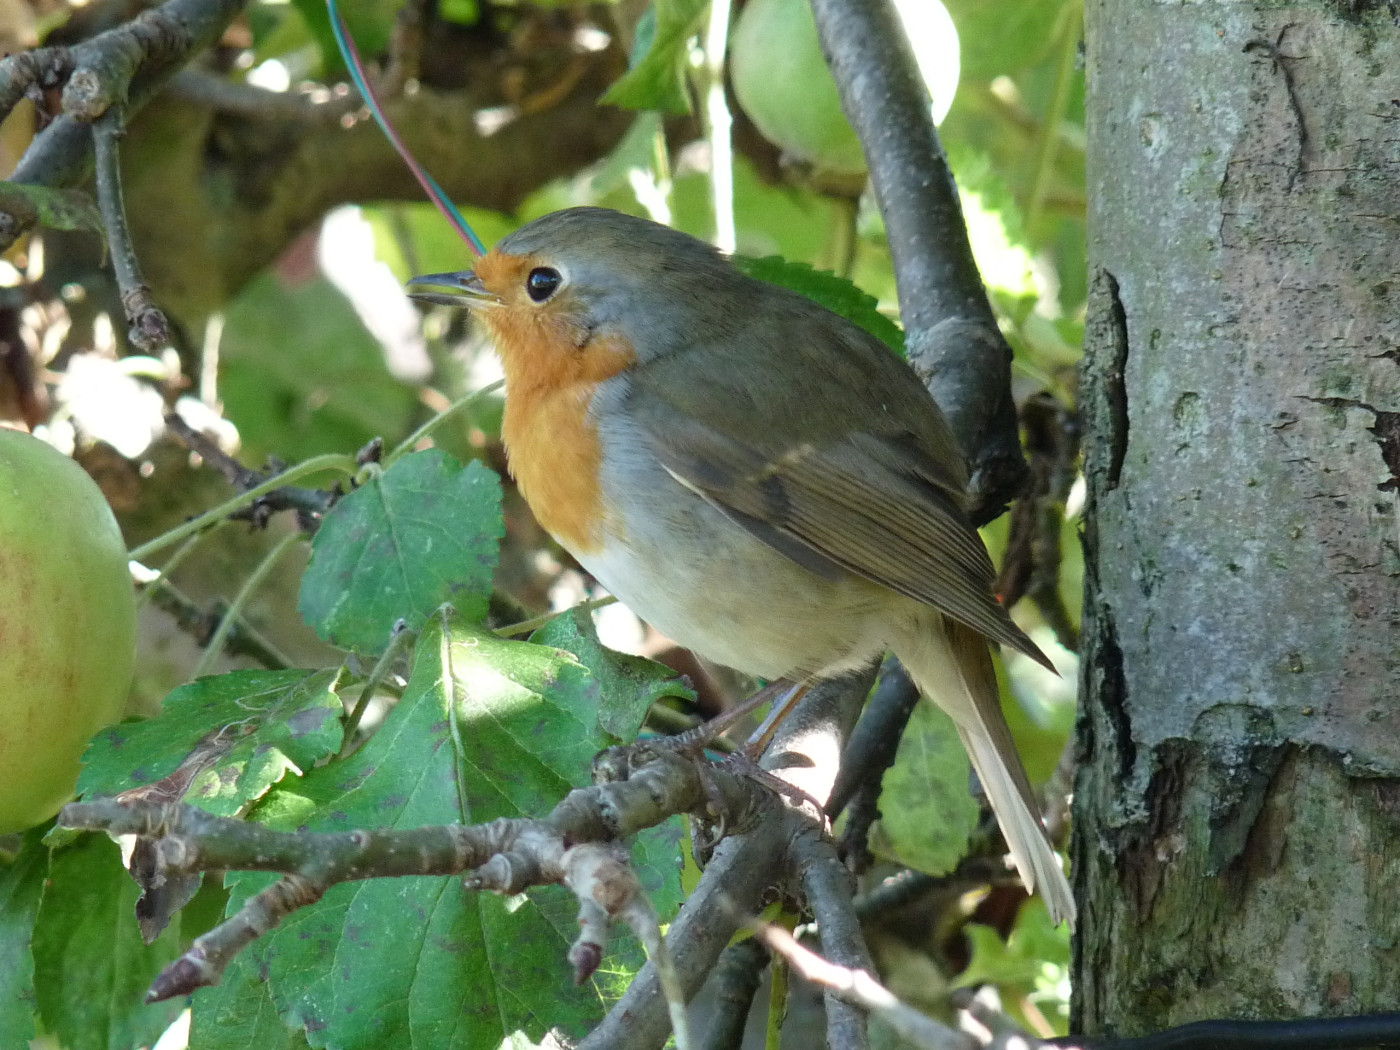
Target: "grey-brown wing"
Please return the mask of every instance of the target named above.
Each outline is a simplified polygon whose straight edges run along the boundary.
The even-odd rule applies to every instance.
[[[631,411],[645,431],[660,462],[671,474],[779,551],[816,572],[831,563],[933,607],[985,635],[1049,664],[1032,642],[1013,623],[992,593],[994,570],[982,542],[965,516],[960,476],[925,453],[914,434],[850,432],[819,444],[807,441],[778,446],[770,441],[743,442],[727,436],[694,415],[658,397],[636,398]]]

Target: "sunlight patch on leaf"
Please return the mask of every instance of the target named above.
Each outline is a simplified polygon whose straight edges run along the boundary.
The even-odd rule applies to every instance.
[[[691,108],[685,80],[689,57],[689,42],[699,30],[709,6],[707,0],[654,0],[637,25],[630,68],[603,96],[601,101],[627,108],[658,110],[680,114],[689,113]]]
[[[309,770],[315,762],[335,752],[341,744],[343,704],[333,689],[337,671],[237,671],[198,679],[171,692],[154,718],[118,724],[101,731],[88,747],[77,789],[81,796],[108,795],[151,785],[173,774],[186,761],[199,764],[182,797],[217,815],[232,816],[291,771]]]
[[[571,609],[552,619],[530,637],[533,643],[566,651],[578,659],[598,681],[602,690],[599,708],[599,725],[606,732],[624,742],[631,742],[636,736],[651,705],[666,696],[690,700],[694,696],[673,670],[654,661],[609,649],[599,641],[592,616],[585,610]]]
[[[534,889],[509,901],[488,893],[468,893],[457,878],[410,877],[349,883],[333,887],[318,904],[292,914],[261,943],[273,1000],[284,1019],[306,1029],[313,1045],[362,1050],[387,1046],[441,1050],[493,1050],[518,1034],[539,1041],[553,1025],[574,1036],[585,1031],[622,992],[643,961],[639,947],[619,930],[600,972],[583,988],[575,988],[565,954],[577,930],[577,901],[561,888]],[[429,620],[417,645],[411,677],[403,697],[361,750],[271,792],[252,815],[270,826],[334,832],[360,827],[408,828],[459,821],[477,823],[502,817],[543,816],[570,789],[590,782],[592,756],[613,741],[597,727],[602,688],[586,666],[560,650],[479,632],[460,616],[451,618],[447,637],[437,616]],[[662,914],[672,913],[679,889],[665,862],[670,830],[640,848],[639,874]],[[262,873],[230,874],[231,909],[270,882]],[[464,751],[458,757],[453,732],[454,718]]]

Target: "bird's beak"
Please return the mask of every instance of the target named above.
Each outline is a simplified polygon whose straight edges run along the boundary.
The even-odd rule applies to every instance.
[[[409,291],[409,297],[415,300],[432,304],[459,307],[478,307],[500,305],[499,297],[488,291],[478,276],[471,270],[423,275],[410,279],[408,285],[435,285],[447,290],[435,291]]]

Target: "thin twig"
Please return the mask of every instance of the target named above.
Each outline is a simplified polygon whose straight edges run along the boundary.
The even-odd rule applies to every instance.
[[[225,613],[205,611],[163,575],[143,586],[140,601],[149,600],[155,607],[172,616],[177,626],[191,634],[202,647],[210,646],[214,631],[222,621],[232,624],[223,639],[223,651],[230,656],[244,656],[254,660],[269,669],[286,669],[293,666],[292,660],[241,617],[231,618]]]
[[[714,244],[722,253],[733,254],[737,245],[734,204],[732,116],[729,110],[724,88],[724,62],[732,7],[731,0],[712,0],[703,51],[705,56],[702,81],[703,109],[704,122],[710,146],[710,180],[715,226]]]
[[[169,324],[161,310],[156,306],[149,287],[144,282],[129,231],[121,185],[118,142],[124,133],[124,114],[121,106],[113,106],[92,125],[96,171],[97,196],[113,266],[128,324],[128,338],[132,345],[151,355],[169,345],[171,338]]]
[[[290,532],[277,542],[248,576],[225,612],[190,677],[198,678],[209,673],[214,663],[222,652],[232,631],[241,619],[248,602],[284,554],[302,538],[299,532]]]
[[[255,527],[264,528],[272,515],[285,509],[296,512],[298,525],[304,533],[314,533],[323,517],[341,495],[339,487],[316,489],[283,485],[276,488],[257,500],[253,505],[229,515],[231,519],[251,520]],[[283,475],[280,467],[262,471],[249,468],[227,453],[210,437],[189,425],[177,412],[165,417],[166,426],[189,448],[222,474],[237,490],[250,490]]]
[[[346,756],[353,742],[356,731],[371,700],[393,669],[405,646],[417,637],[417,632],[409,630],[405,620],[400,619],[393,625],[388,645],[374,667],[344,725],[343,740],[338,757]]]
[[[354,457],[342,454],[328,454],[307,460],[247,491],[239,494],[201,515],[133,549],[128,555],[129,560],[143,561],[152,554],[198,533],[255,503],[287,482],[330,471],[353,477],[361,469]]]
[[[978,1044],[970,1037],[938,1022],[901,1001],[882,985],[865,969],[853,969],[830,962],[801,945],[791,933],[770,923],[753,926],[755,932],[773,952],[779,954],[807,980],[825,989],[834,996],[869,1013],[878,1015],[907,1042],[920,1050],[977,1050]]]
[[[0,62],[0,103],[14,104],[32,84],[48,88],[67,80],[63,98],[66,112],[35,137],[11,176],[10,182],[57,187],[73,186],[85,177],[92,161],[93,137],[90,125],[119,102],[130,119],[186,61],[213,44],[245,4],[247,0],[170,0],[161,7],[145,11],[129,22],[68,49],[49,49],[10,56]],[[34,224],[36,217],[0,214],[0,250],[5,250]]]

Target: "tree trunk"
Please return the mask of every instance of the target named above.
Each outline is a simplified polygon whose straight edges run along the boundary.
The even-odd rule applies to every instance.
[[[1394,4],[1366,1],[1160,3],[1152,0],[1088,0],[1086,18],[1092,281],[1084,379],[1088,504],[1081,770],[1075,796],[1074,874],[1083,907],[1075,957],[1075,1027],[1084,1033],[1135,1035],[1202,1018],[1287,1018],[1396,1009],[1400,993],[1400,515],[1400,36]]]

